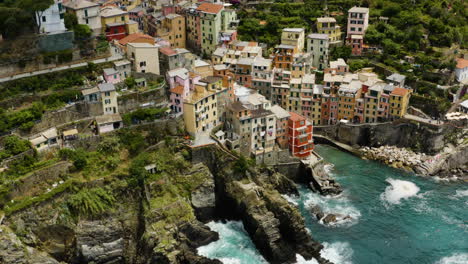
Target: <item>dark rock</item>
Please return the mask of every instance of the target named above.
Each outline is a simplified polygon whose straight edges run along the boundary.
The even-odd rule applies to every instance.
[[[42,227],[35,231],[36,236],[41,240],[40,247],[58,260],[63,261],[67,261],[73,256],[76,243],[76,239],[74,231],[70,228],[62,225],[52,225],[48,226]]]
[[[337,222],[337,218],[335,214],[330,214],[326,215],[323,219],[323,223],[326,224],[330,224],[335,223]]]
[[[324,216],[324,214],[321,208],[319,207],[321,206],[316,205],[314,206],[310,209],[310,211],[317,219],[318,220],[322,219]]]
[[[219,239],[218,233],[211,231],[208,227],[197,221],[185,224],[179,228],[180,234],[185,236],[187,244],[192,248],[195,249],[201,246],[206,245]]]
[[[214,218],[216,204],[215,191],[215,187],[213,175],[210,172],[206,166],[201,166],[197,173],[207,173],[206,181],[202,185],[195,189],[191,196],[191,202],[194,209],[197,219],[201,221],[206,222]]]
[[[94,262],[98,264],[101,263],[120,263],[124,261],[124,244],[122,227],[119,222],[115,221],[115,219],[107,219],[109,220],[93,221],[83,221],[78,224],[76,232],[77,254],[78,260],[75,262]]]

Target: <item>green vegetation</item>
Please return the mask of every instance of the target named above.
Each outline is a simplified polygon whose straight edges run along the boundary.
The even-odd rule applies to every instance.
[[[150,122],[148,121],[153,121],[159,119],[164,116],[168,108],[156,108],[153,107],[149,108],[141,108],[137,110],[123,115],[123,120],[125,124],[125,125],[136,124],[145,121]]]
[[[34,121],[38,120],[42,117],[45,107],[42,103],[35,103],[29,108],[14,112],[9,112],[4,110],[0,108],[0,134],[11,130],[17,128],[24,130],[28,130],[34,125]]]
[[[249,169],[250,168],[255,166],[255,160],[249,159],[245,157],[245,156],[241,154],[234,164],[233,166],[233,170],[238,173],[242,173],[242,174],[246,173]]]
[[[115,198],[110,191],[109,191],[99,187],[95,188],[90,188],[92,189],[84,188],[78,192],[70,196],[67,202],[67,204],[71,212],[76,216],[95,216],[103,213],[110,209],[113,205],[115,201]]]
[[[66,148],[59,150],[59,157],[63,160],[68,160],[73,162],[74,168],[75,170],[79,171],[85,168],[88,162],[87,160],[88,156],[88,154],[85,150],[81,149],[77,149],[75,150]]]
[[[0,34],[7,38],[12,38],[24,32],[28,32],[35,28],[35,32],[39,32],[39,25],[42,23],[41,20],[36,21],[36,12],[39,12],[40,14],[55,2],[52,0],[6,0],[0,2]]]
[[[3,147],[4,147],[0,152],[0,161],[6,158],[19,154],[28,150],[32,148],[31,147],[29,140],[24,140],[18,137],[13,135],[14,136],[8,136],[3,139]]]
[[[56,91],[68,89],[83,85],[85,80],[84,77],[93,74],[88,71],[88,67],[81,67],[83,68],[72,69],[64,71],[45,74],[16,80],[0,84],[0,100],[3,100],[14,97],[21,94],[28,93],[37,93],[47,91]]]
[[[19,201],[14,201],[13,203],[9,203],[4,207],[4,211],[7,216],[17,211],[24,209],[33,205],[36,204],[40,203],[49,199],[69,189],[75,184],[76,184],[76,181],[72,179],[66,181],[50,191],[38,196],[32,197],[27,197]]]

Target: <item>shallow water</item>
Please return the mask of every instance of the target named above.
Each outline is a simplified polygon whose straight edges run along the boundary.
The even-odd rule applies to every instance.
[[[314,238],[324,245],[322,255],[337,264],[368,264],[380,263],[384,264],[407,263],[468,264],[468,184],[439,182],[394,169],[373,161],[367,161],[327,146],[317,146],[317,152],[333,165],[327,168],[342,185],[346,191],[338,197],[322,197],[300,185],[300,197],[288,197],[289,201],[297,205],[305,218],[307,226]],[[240,224],[233,225],[228,222],[228,224],[217,223],[222,239],[209,245],[200,253],[211,258],[229,258],[223,263],[265,263],[256,250]],[[318,205],[327,213],[338,213],[351,216],[351,220],[331,227],[323,225],[310,215],[309,210],[311,205]],[[313,260],[307,262],[298,255],[298,263],[317,263]],[[241,240],[233,239],[242,233]],[[252,258],[252,254],[259,258]],[[215,243],[219,246],[212,246]]]

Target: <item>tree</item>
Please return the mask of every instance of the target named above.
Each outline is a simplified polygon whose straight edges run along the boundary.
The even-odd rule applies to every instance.
[[[132,89],[136,84],[135,78],[130,76],[131,77],[127,77],[124,82],[126,86],[130,89]]]
[[[74,28],[78,25],[78,21],[76,15],[72,13],[68,13],[68,12],[64,14],[64,19],[65,27],[69,30],[74,30]]]
[[[45,10],[47,9],[54,4],[54,0],[20,0],[17,2],[17,6],[26,12],[33,20],[34,21],[36,21],[36,32],[39,33],[40,28],[42,24],[42,16]]]
[[[90,29],[88,25],[80,24],[79,24],[74,27],[75,39],[81,40],[85,40],[92,36],[92,30]]]
[[[351,47],[347,46],[343,46],[339,47],[333,47],[330,53],[333,60],[334,59],[342,58],[346,60],[351,56],[351,51],[352,53]]]

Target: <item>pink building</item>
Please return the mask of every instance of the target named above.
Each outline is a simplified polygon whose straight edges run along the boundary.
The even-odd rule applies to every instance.
[[[200,80],[201,76],[199,76],[189,72],[186,68],[177,68],[166,73],[166,78],[169,85],[171,107],[172,113],[179,114],[183,113],[183,103],[185,99],[190,95],[190,91],[194,89],[194,84]]]
[[[347,34],[346,41],[348,45],[351,45],[352,49],[352,55],[361,55],[363,47],[363,38],[368,27],[369,15],[369,8],[357,7],[355,6],[348,11],[348,15]]]
[[[119,72],[118,72],[113,68],[107,68],[103,70],[103,76],[106,82],[106,83],[110,83],[115,84],[121,82],[120,76]]]

